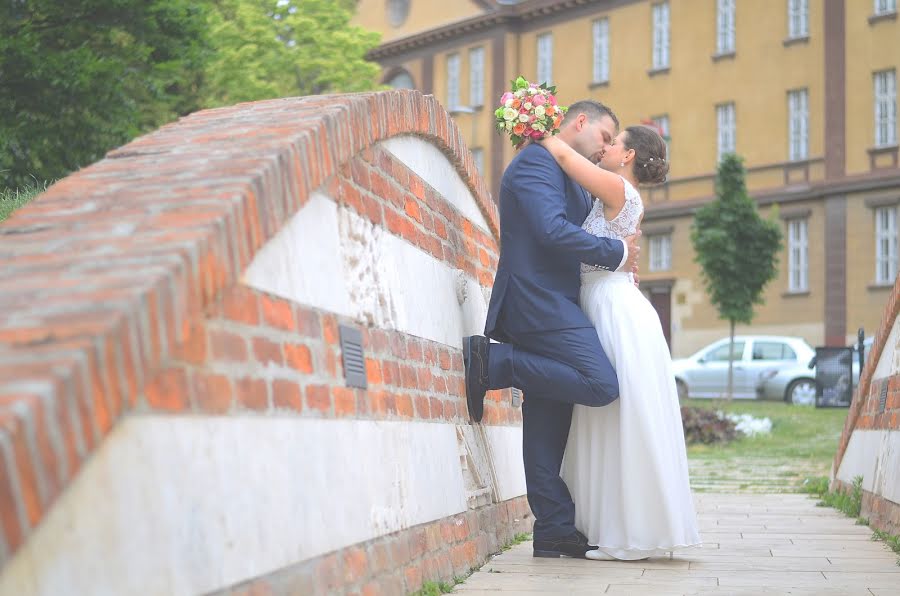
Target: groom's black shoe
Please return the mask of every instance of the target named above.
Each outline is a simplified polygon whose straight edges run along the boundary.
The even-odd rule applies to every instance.
[[[489,339],[483,336],[471,336],[463,338],[463,354],[465,370],[465,382],[468,412],[471,420],[476,423],[482,421],[484,405],[484,398],[489,385],[488,380]]]
[[[546,540],[539,540],[535,539],[533,543],[533,557],[557,558],[564,556],[579,558],[584,558],[586,552],[597,549],[599,547],[590,545],[584,535],[577,531],[565,537]]]

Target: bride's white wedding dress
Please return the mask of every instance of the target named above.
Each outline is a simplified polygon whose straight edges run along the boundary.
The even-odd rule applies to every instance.
[[[601,271],[582,264],[581,306],[596,328],[603,347],[617,373],[621,397],[606,407],[575,406],[561,475],[569,489],[576,507],[575,525],[601,552],[617,559],[632,560],[665,554],[677,548],[701,543],[690,488],[681,416],[670,355],[656,311],[634,284],[631,273]],[[602,202],[596,201],[582,228],[597,236],[623,238],[636,232],[644,209],[638,191],[623,177],[626,200],[621,212],[609,222],[604,219]]]

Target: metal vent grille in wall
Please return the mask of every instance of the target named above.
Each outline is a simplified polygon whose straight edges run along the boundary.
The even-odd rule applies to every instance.
[[[360,330],[352,327],[341,325],[339,328],[343,367],[347,386],[367,389],[367,382],[365,362],[365,358],[362,343],[362,335]]]

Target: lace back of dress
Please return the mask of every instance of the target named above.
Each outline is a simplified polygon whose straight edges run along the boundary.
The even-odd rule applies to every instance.
[[[604,205],[598,199],[581,227],[594,236],[618,239],[622,239],[635,233],[643,213],[643,205],[639,192],[628,181],[623,178],[625,201],[621,211],[612,220],[607,221],[604,216]],[[597,267],[582,264],[582,273],[601,269]]]

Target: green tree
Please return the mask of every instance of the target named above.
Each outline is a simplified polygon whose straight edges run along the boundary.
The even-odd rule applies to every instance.
[[[34,181],[56,179],[99,158],[104,152],[140,133],[197,107],[207,31],[207,6],[195,0],[14,0],[0,5],[0,185],[12,188]]]
[[[206,70],[203,95],[205,104],[210,106],[229,105],[239,102],[279,97],[373,90],[376,86],[381,67],[366,60],[367,53],[379,43],[380,35],[349,24],[356,1],[349,0],[213,0],[209,32],[214,51]]]
[[[748,195],[745,182],[745,172],[741,158],[732,154],[726,154],[719,165],[716,178],[716,200],[698,209],[691,230],[691,239],[696,255],[695,261],[701,266],[703,280],[711,302],[717,308],[720,318],[730,322],[730,352],[733,358],[735,323],[750,324],[754,316],[754,305],[763,303],[763,289],[777,274],[777,255],[781,248],[782,233],[774,211],[770,220],[761,218],[754,201]],[[729,359],[727,396],[730,400],[733,395],[733,360]]]

